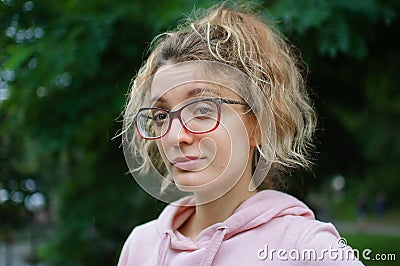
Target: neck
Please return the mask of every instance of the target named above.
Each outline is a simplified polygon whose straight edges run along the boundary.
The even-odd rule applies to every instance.
[[[247,190],[247,185],[245,191],[238,191],[239,186],[237,186],[223,196],[215,200],[208,203],[196,206],[196,210],[195,215],[198,221],[198,225],[203,229],[207,227],[216,223],[222,222],[229,218],[242,203],[247,199],[256,193],[256,191],[251,192]]]
[[[222,222],[231,216],[234,212],[245,200],[254,195],[256,191],[249,192],[248,187],[251,177],[251,173],[248,178],[244,178],[244,175],[233,188],[222,196],[217,199],[204,204],[200,204],[196,205],[196,211],[178,230],[187,237],[192,239],[194,241],[201,231],[214,224]],[[195,193],[196,202],[204,202],[202,193]]]

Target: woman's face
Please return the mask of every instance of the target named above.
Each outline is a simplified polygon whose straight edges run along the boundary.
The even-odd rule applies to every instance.
[[[207,191],[216,189],[222,193],[229,191],[243,175],[247,175],[248,179],[251,180],[251,160],[253,137],[248,133],[249,123],[248,114],[245,114],[247,107],[239,104],[233,104],[221,103],[220,124],[216,129],[208,133],[196,134],[185,129],[177,116],[171,122],[169,131],[163,137],[156,140],[157,145],[168,171],[179,189],[192,192]],[[191,81],[175,84],[170,80],[174,77],[161,69],[154,77],[151,90],[152,107],[157,107],[173,111],[178,110],[189,103],[204,98],[220,98],[242,102],[241,98],[231,90],[225,87],[218,86],[214,83],[201,81]],[[209,106],[205,103],[196,106],[195,112],[207,112]],[[185,120],[191,120],[187,116]]]

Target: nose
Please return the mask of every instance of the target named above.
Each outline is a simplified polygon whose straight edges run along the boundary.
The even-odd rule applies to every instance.
[[[164,138],[170,145],[177,146],[183,143],[191,144],[193,141],[193,133],[187,131],[183,125],[178,117],[176,117],[171,121],[171,125],[169,131],[165,137]]]

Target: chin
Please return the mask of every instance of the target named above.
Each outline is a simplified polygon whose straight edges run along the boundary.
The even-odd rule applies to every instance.
[[[209,172],[202,171],[200,172],[187,172],[173,173],[172,176],[176,185],[178,189],[184,192],[194,192],[192,193],[201,192],[206,192],[212,197],[218,197],[223,195],[232,189],[238,180],[236,179],[232,179],[230,175],[223,175]]]
[[[203,191],[207,185],[211,184],[213,180],[207,180],[203,177],[210,177],[211,175],[206,173],[202,171],[201,172],[179,171],[173,171],[172,175],[174,182],[179,190],[186,192],[192,192]]]

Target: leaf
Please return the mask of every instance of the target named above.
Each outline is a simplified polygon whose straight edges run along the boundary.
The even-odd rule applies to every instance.
[[[27,62],[29,58],[33,55],[34,51],[33,47],[28,46],[24,45],[12,45],[8,47],[7,47],[6,51],[7,59],[4,64],[3,67],[5,69],[16,69],[20,68],[23,64]]]

